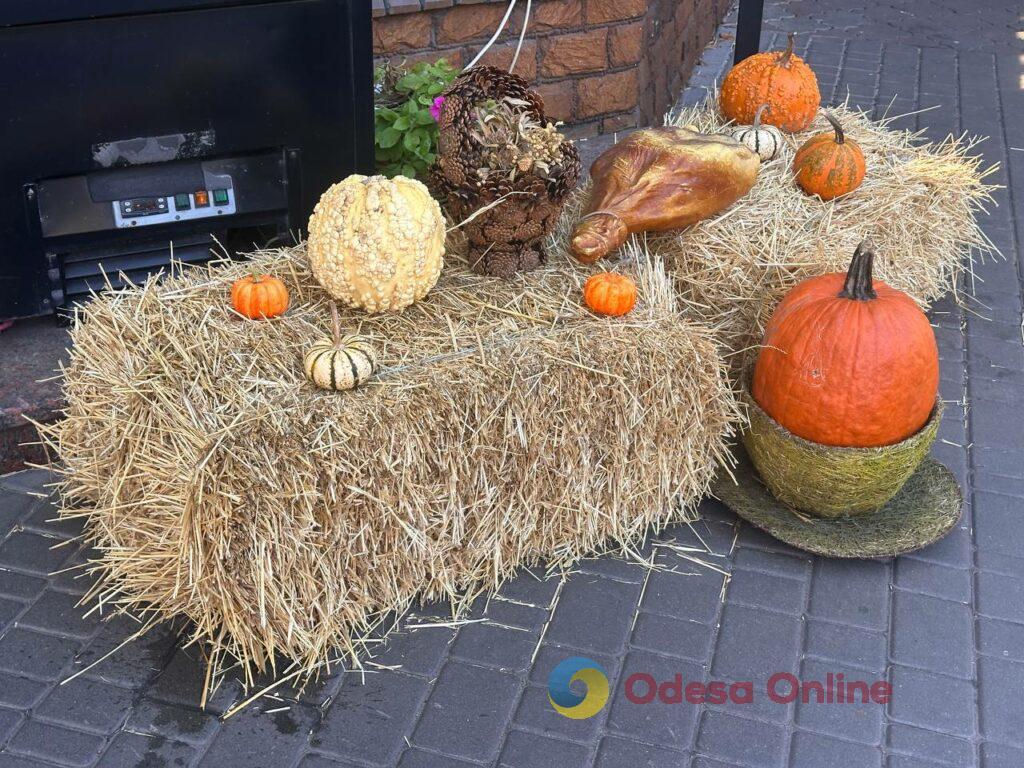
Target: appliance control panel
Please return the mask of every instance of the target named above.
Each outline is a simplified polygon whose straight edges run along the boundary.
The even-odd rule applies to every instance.
[[[234,214],[236,210],[235,192],[232,186],[225,186],[212,189],[199,189],[189,192],[156,197],[142,197],[112,201],[114,217],[117,227],[122,228],[162,224]]]

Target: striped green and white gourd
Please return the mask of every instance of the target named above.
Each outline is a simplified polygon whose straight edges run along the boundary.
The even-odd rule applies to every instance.
[[[757,110],[752,126],[739,128],[733,132],[732,137],[754,152],[764,161],[770,160],[776,157],[781,148],[783,140],[781,132],[774,125],[761,125],[761,115],[768,105],[763,103]]]
[[[363,383],[371,377],[377,368],[377,356],[372,344],[364,337],[352,334],[342,336],[340,330],[340,322],[336,304],[331,302],[333,338],[325,338],[317,342],[306,352],[303,363],[306,377],[317,386],[326,389],[341,391],[353,389]]]

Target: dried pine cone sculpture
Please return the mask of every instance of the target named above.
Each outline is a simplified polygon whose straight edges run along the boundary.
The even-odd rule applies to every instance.
[[[440,114],[438,162],[431,174],[430,187],[455,222],[462,222],[480,209],[506,195],[513,194],[464,225],[471,268],[480,273],[503,277],[537,267],[544,259],[542,241],[555,225],[567,194],[577,185],[580,169],[579,155],[571,142],[563,138],[545,118],[542,98],[520,77],[494,67],[480,66],[463,73],[448,89]]]

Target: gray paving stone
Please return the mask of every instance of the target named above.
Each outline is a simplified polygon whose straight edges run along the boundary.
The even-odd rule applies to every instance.
[[[374,661],[383,666],[398,666],[405,672],[435,677],[447,657],[450,645],[455,635],[454,630],[446,627],[433,627],[415,630],[399,629],[390,633],[384,642],[374,646],[371,652]]]
[[[983,768],[1018,768],[1024,764],[1024,749],[1020,749],[1007,745],[992,743],[983,743],[981,748]]]
[[[167,623],[157,625],[136,640],[125,644],[125,640],[137,632],[140,627],[137,623],[124,617],[118,617],[112,620],[101,622],[98,631],[81,652],[75,657],[75,670],[93,666],[85,673],[86,677],[127,687],[138,688],[152,681],[164,668],[174,653],[178,633]]]
[[[102,734],[112,733],[126,718],[134,696],[131,690],[108,685],[79,677],[54,687],[50,693],[34,710],[34,717],[78,730],[90,731]]]
[[[771,702],[768,697],[757,693],[764,691],[768,680],[773,674],[784,672],[797,673],[802,626],[800,619],[749,607],[727,603],[723,612],[711,673],[712,679],[728,681],[752,681],[755,693],[753,704],[727,702],[724,706],[730,709],[737,708],[745,714],[781,722],[789,719],[792,706]]]
[[[492,623],[525,629],[538,633],[551,616],[547,610],[527,605],[496,599],[491,599],[488,604],[485,615]]]
[[[529,668],[532,655],[536,645],[536,638],[532,633],[501,627],[486,623],[463,625],[451,649],[451,655],[456,658],[512,672],[520,672]]]
[[[204,744],[209,741],[219,728],[217,716],[193,709],[189,709],[147,699],[143,699],[133,706],[126,725],[126,729],[140,734],[170,738],[176,741],[197,745]]]
[[[0,546],[0,567],[7,567],[42,576],[46,576],[59,569],[73,552],[68,546],[59,546],[65,543],[63,539],[56,538],[26,531],[14,531]]]
[[[312,710],[295,704],[288,711],[266,714],[258,707],[244,708],[224,723],[198,764],[204,768],[222,768],[226,765],[236,765],[254,768],[277,768],[297,762],[317,719]]]
[[[21,617],[18,624],[24,628],[39,630],[46,633],[85,640],[97,632],[99,625],[94,615],[88,618],[84,617],[89,607],[77,605],[81,597],[47,589]]]
[[[106,743],[102,737],[70,730],[57,726],[30,719],[23,725],[9,742],[7,749],[13,753],[50,762],[58,765],[84,768],[94,763]]]
[[[978,651],[982,654],[1013,661],[1024,661],[1024,625],[980,616],[977,620],[978,646]]]
[[[865,703],[860,692],[853,693],[853,702],[839,703],[836,697],[831,701],[819,698],[816,691],[808,690],[807,702],[802,695],[796,706],[796,721],[801,728],[869,745],[881,744],[883,733],[883,723],[886,706],[869,700]],[[827,674],[832,673],[834,682],[841,673],[847,684],[854,681],[863,682],[869,687],[879,679],[884,679],[869,673],[832,663],[808,660],[804,662],[800,678],[804,683],[815,681],[826,687],[828,680]],[[837,697],[837,691],[832,694]]]
[[[459,662],[449,662],[442,671],[424,709],[412,738],[413,744],[449,754],[455,757],[474,759],[494,759],[500,744],[499,738],[505,729],[520,691],[520,682],[511,675]]]
[[[42,682],[15,675],[0,672],[0,705],[19,710],[28,710],[43,697],[50,688],[50,683]]]
[[[665,657],[644,651],[634,651],[628,654],[618,685],[612,691],[611,709],[608,716],[607,729],[613,733],[664,746],[685,749],[692,743],[699,707],[689,703],[682,697],[677,703],[666,703],[660,700],[659,691],[652,691],[651,678],[660,687],[676,679],[676,674],[681,675],[681,685],[677,695],[684,697],[687,683],[704,681],[704,670],[694,663]],[[655,694],[648,703],[629,701],[628,692],[642,699]],[[630,680],[634,675],[636,682],[630,685]]]
[[[890,717],[900,722],[946,733],[967,737],[973,734],[975,726],[975,691],[972,682],[899,666],[893,666],[891,676],[893,691],[890,707]]]
[[[52,763],[46,763],[25,757],[4,752],[0,752],[0,768],[51,768]]]
[[[10,570],[0,569],[0,595],[5,597],[24,602],[32,602],[45,588],[47,583],[45,579],[35,576],[31,576]]]
[[[353,768],[352,763],[344,763],[337,760],[330,759],[323,755],[312,753],[303,757],[297,768]]]
[[[642,612],[638,615],[631,642],[631,647],[649,649],[659,653],[706,663],[710,656],[714,628],[694,621],[656,614]]]
[[[198,658],[196,648],[177,649],[153,683],[147,690],[147,694],[155,699],[194,709],[198,708],[202,695],[206,674],[205,664]],[[225,677],[217,689],[210,694],[206,703],[208,711],[222,714],[236,702],[240,700],[242,687],[236,679]]]
[[[550,738],[537,734],[522,731],[512,730],[509,734],[498,762],[499,768],[585,768],[593,764],[589,748],[582,745]]]
[[[1017,622],[1024,623],[1024,579],[1019,579],[1009,576],[981,571],[977,576],[978,600],[978,611],[983,615]]]
[[[901,755],[892,755],[888,758],[887,765],[888,768],[941,768],[940,764],[918,758]]]
[[[833,621],[873,629],[885,629],[888,623],[889,571],[885,564],[872,561],[845,561],[820,559],[815,562],[815,572],[811,590],[810,614]]]
[[[470,768],[478,764],[463,761],[444,755],[413,749],[408,749],[403,754],[397,768]]]
[[[60,678],[70,662],[80,643],[76,640],[45,635],[18,627],[9,630],[0,641],[0,670],[44,680],[56,680]]]
[[[42,493],[46,491],[47,485],[52,484],[56,478],[48,469],[25,469],[0,476],[0,487],[24,493]]]
[[[510,599],[534,605],[545,607],[549,606],[558,588],[560,580],[558,576],[546,576],[542,569],[522,569],[515,577],[505,582],[498,591],[499,594]]]
[[[949,567],[908,556],[899,558],[896,562],[896,584],[904,589],[963,603],[970,603],[972,593],[971,572],[966,569]]]
[[[744,547],[739,547],[736,551],[733,560],[735,567],[789,577],[795,579],[807,579],[811,575],[812,559],[807,556],[794,556]]]
[[[603,739],[599,748],[595,768],[676,768],[687,763],[688,753],[668,749],[661,746],[653,746],[614,736],[608,736]]]
[[[808,620],[807,625],[805,651],[807,655],[827,660],[840,662],[849,666],[879,672],[884,671],[887,665],[887,636],[882,633],[824,621]]]
[[[552,642],[599,653],[617,653],[623,648],[631,627],[640,586],[589,575],[579,574],[567,580],[560,597],[558,606],[549,625],[546,638]]]
[[[996,554],[1013,557],[1020,557],[1021,549],[1017,544],[1024,539],[1024,516],[1021,512],[1023,506],[1021,500],[999,494],[988,493],[984,491],[976,491],[974,495],[974,504],[978,512],[975,522],[977,546],[990,554]]]
[[[554,710],[550,703],[547,686],[530,685],[523,692],[514,716],[515,724],[524,728],[545,733],[552,736],[584,743],[592,743],[598,739],[604,716],[596,716],[585,719],[574,719],[563,716]],[[603,710],[608,711],[610,701]],[[612,690],[613,696],[615,691],[613,686]]]
[[[757,571],[744,570],[738,568],[733,570],[728,587],[728,601],[778,611],[798,616],[803,613],[806,600],[806,586],[802,580],[782,577]]]
[[[794,734],[791,758],[789,764],[790,768],[823,768],[827,766],[844,766],[844,768],[881,768],[883,756],[881,750],[871,746],[849,742],[818,734],[799,731]]]
[[[64,539],[69,539],[81,534],[82,530],[81,520],[60,520],[58,510],[52,501],[48,499],[35,499],[31,512],[22,519],[21,525],[24,529],[58,537]],[[4,502],[0,497],[0,506]]]
[[[920,594],[897,590],[894,597],[894,619],[891,642],[893,660],[899,663],[968,678],[973,674],[973,624],[970,608],[964,604]]]
[[[1021,693],[1024,689],[1024,664],[999,659],[983,657],[979,659],[979,681],[981,725],[981,731],[988,738],[996,741],[1018,745],[1024,745],[1024,734],[1021,729],[1020,705]]]
[[[0,747],[2,747],[21,724],[23,720],[23,713],[15,710],[0,708]]]
[[[721,604],[722,576],[711,571],[702,568],[700,573],[690,576],[671,572],[653,571],[648,580],[641,605],[644,610],[709,624],[713,623],[718,614]]]
[[[123,768],[127,766],[159,768],[186,768],[194,760],[195,750],[188,745],[158,737],[122,732],[115,737],[97,764],[98,768]]]
[[[6,490],[0,490],[0,539],[4,538],[15,526],[17,522],[26,517],[39,500],[23,493]]]
[[[787,738],[785,730],[780,726],[743,718],[729,713],[709,710],[704,713],[700,726],[697,743],[697,751],[706,755],[712,755],[742,765],[766,768],[785,764],[785,753]]]
[[[973,763],[975,759],[974,746],[970,741],[937,732],[895,723],[889,726],[888,744],[891,752],[921,757],[939,763],[959,768]]]
[[[393,671],[382,671],[361,675],[356,672],[349,673],[337,696],[311,738],[311,746],[318,750],[331,753],[340,757],[376,763],[391,763],[397,759],[413,730],[415,719],[428,690],[427,682],[419,678]]]

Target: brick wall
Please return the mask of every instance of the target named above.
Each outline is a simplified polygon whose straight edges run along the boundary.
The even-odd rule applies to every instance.
[[[544,98],[549,116],[570,124],[572,135],[583,136],[660,123],[663,113],[672,105],[731,0],[536,0],[533,4],[526,38],[515,72],[532,82]],[[493,33],[507,8],[507,0],[374,0],[374,50],[377,58],[406,57],[411,61],[444,56],[459,67],[469,62]],[[525,0],[520,0],[506,30],[482,61],[506,68],[510,63],[525,11]]]

